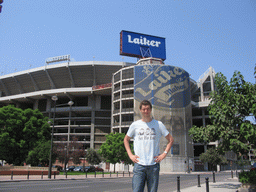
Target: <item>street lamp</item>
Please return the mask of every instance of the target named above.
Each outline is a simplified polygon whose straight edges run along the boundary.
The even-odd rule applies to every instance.
[[[54,106],[53,121],[52,129],[51,138],[51,143],[50,154],[49,163],[48,178],[51,179],[52,163],[52,156],[53,146],[53,142],[54,126],[55,117],[56,109],[56,102],[58,99],[58,97],[56,96],[52,96],[52,98],[51,98],[54,102]]]
[[[68,129],[68,144],[69,146],[70,138],[70,134],[71,120],[71,115],[72,105],[75,103],[71,100],[67,103],[69,106],[69,114]]]
[[[85,153],[86,141],[86,137],[83,139],[85,143],[84,144],[84,155],[83,153],[84,157],[83,166],[83,171],[85,171]]]
[[[67,150],[68,152],[67,147],[66,145],[64,148],[65,157],[64,161],[64,165],[65,175],[67,179],[67,172],[66,168],[67,154]]]

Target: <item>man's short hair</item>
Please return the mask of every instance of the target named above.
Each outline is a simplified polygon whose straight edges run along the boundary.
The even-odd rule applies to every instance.
[[[150,107],[150,109],[152,109],[152,105],[148,100],[145,100],[141,101],[139,108],[141,109],[142,107],[142,105],[149,105]]]

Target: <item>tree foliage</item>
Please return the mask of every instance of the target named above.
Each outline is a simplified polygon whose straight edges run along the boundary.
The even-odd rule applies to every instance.
[[[123,142],[125,135],[124,133],[111,133],[107,135],[106,136],[106,142],[101,145],[99,152],[105,160],[107,162],[114,164],[118,163],[131,164],[133,163],[130,159],[127,153]],[[131,149],[133,150],[133,144],[130,144]]]
[[[101,163],[102,160],[101,160],[100,156],[96,150],[89,148],[91,149],[88,149],[85,156],[88,163],[93,165],[97,165],[97,164]]]
[[[212,148],[208,149],[205,153],[202,153],[199,157],[200,160],[204,163],[209,163],[215,166],[217,165],[226,164],[228,163],[227,159],[222,155],[214,148]]]
[[[50,140],[50,134],[51,136],[50,127],[48,123],[48,118],[43,116],[43,114],[38,110],[27,109],[23,110],[10,105],[0,108],[0,159],[6,160],[9,164],[20,165],[25,162],[28,155],[30,151]]]
[[[26,159],[26,163],[29,164],[31,164],[33,166],[37,166],[41,164],[43,166],[45,166],[49,164],[49,158],[50,152],[51,142],[50,140],[46,142],[39,142],[38,144],[33,150],[29,151],[28,156]],[[52,157],[52,162],[55,162],[56,158],[56,157],[54,154]]]
[[[221,73],[216,74],[215,82],[216,90],[211,95],[211,102],[208,108],[212,124],[205,127],[199,127],[193,126],[189,131],[189,133],[196,142],[203,142],[207,143],[211,141],[215,141],[218,140],[219,142],[218,148],[219,152],[232,151],[236,153],[247,153],[252,147],[256,145],[256,125],[245,119],[250,116],[256,116],[256,85],[245,81],[241,73],[236,71],[230,81],[229,83],[225,76]]]

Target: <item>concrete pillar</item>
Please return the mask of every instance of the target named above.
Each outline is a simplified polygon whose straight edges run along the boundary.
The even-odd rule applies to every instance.
[[[202,111],[202,115],[203,127],[207,126],[206,125],[205,116],[205,109],[203,107]]]
[[[208,163],[205,163],[204,166],[204,170],[207,171],[208,169]],[[208,151],[207,150],[207,145],[204,145],[204,152]]]
[[[94,149],[94,144],[95,128],[95,117],[96,103],[96,99],[97,99],[95,95],[94,94],[90,97],[91,99],[91,104],[92,108],[91,115],[91,127],[90,142],[90,148]]]
[[[34,111],[36,109],[38,109],[39,100],[35,100],[35,102],[33,103],[33,107]]]
[[[214,83],[213,74],[213,70],[214,69],[210,68],[210,75],[211,87],[211,91],[214,91]]]
[[[51,111],[51,100],[52,102],[51,98],[47,98],[47,100],[46,111],[52,112]]]
[[[200,82],[200,92],[201,100],[198,102],[203,101],[204,101],[203,87],[203,83],[201,79]]]

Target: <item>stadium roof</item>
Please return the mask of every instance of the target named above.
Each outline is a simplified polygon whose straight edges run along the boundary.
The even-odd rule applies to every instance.
[[[92,91],[97,91],[97,94],[110,94],[111,90],[109,86],[104,87],[100,90],[92,88],[94,86],[112,83],[112,74],[122,68],[127,66],[134,65],[134,63],[117,62],[95,61],[84,61],[82,62],[70,62],[48,65],[41,67],[28,70],[6,75],[0,77],[0,102],[10,103],[15,100],[16,101],[24,102],[28,100],[38,99],[44,97],[49,97],[55,94],[69,94],[70,98],[73,95],[78,95],[86,92],[90,95]]]

